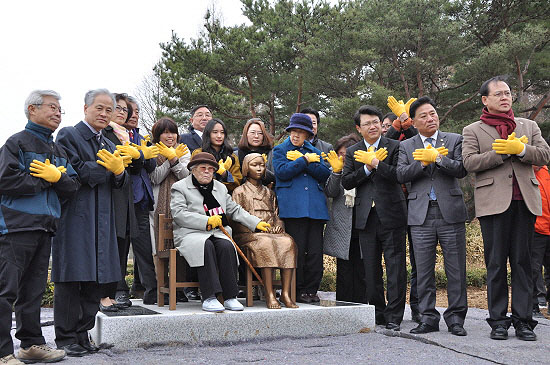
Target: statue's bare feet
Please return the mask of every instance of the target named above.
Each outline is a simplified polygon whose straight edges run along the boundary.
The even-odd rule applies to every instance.
[[[292,300],[288,294],[284,293],[282,293],[280,297],[280,301],[288,308],[299,308],[299,306],[293,301]]]
[[[273,293],[266,293],[266,305],[268,309],[281,309],[281,305],[280,304]]]

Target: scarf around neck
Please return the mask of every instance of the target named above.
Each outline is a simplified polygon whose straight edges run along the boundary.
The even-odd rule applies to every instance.
[[[113,131],[121,143],[124,144],[129,141],[129,135],[125,127],[122,126],[112,121],[108,123],[113,129]]]
[[[484,108],[481,117],[480,116],[481,121],[488,125],[494,126],[499,134],[503,139],[507,139],[510,134],[515,130],[516,126],[513,110],[511,109],[506,113],[490,113],[485,106]]]
[[[209,216],[220,215],[222,218],[222,222],[223,226],[227,226],[229,224],[225,213],[219,202],[217,200],[212,193],[214,183],[213,179],[209,184],[204,185],[199,183],[193,174],[192,177],[192,182],[195,187],[199,190],[199,192],[203,197],[203,205],[206,215]]]

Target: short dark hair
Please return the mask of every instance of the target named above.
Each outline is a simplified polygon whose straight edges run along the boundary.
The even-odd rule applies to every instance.
[[[509,87],[508,80],[509,79],[508,75],[499,75],[491,78],[483,83],[480,88],[479,92],[480,96],[488,96],[489,92],[489,84],[493,82],[497,82],[501,81],[506,83]]]
[[[360,126],[360,119],[361,115],[374,115],[379,117],[381,123],[383,121],[382,116],[382,114],[380,110],[374,106],[368,105],[363,105],[356,111],[353,118],[357,126]]]
[[[343,147],[347,148],[355,144],[360,141],[360,137],[357,134],[353,133],[339,138],[334,146],[334,151],[337,152]]]
[[[192,118],[197,110],[204,107],[205,108],[206,108],[211,112],[210,108],[206,105],[197,105],[193,107],[192,108],[190,111],[190,118]]]
[[[421,106],[425,104],[429,104],[436,108],[436,104],[435,103],[432,99],[427,96],[423,96],[415,100],[410,106],[410,110],[409,108],[410,115],[409,115],[411,119],[414,119],[416,112],[417,109]]]
[[[321,124],[320,123],[320,116],[318,111],[312,108],[308,107],[301,109],[300,113],[305,114],[311,114],[316,116],[317,121],[317,125]]]
[[[128,113],[127,118],[125,121],[126,124],[132,116],[133,114],[133,108],[130,102],[128,95],[125,93],[115,93],[114,95],[117,103],[117,105],[120,100],[124,100],[126,102],[127,106]]]
[[[392,122],[397,119],[397,116],[392,112],[390,112],[383,116],[383,118],[381,120],[382,122],[386,119],[388,118]]]
[[[161,117],[158,121],[154,123],[151,130],[152,136],[152,143],[159,143],[161,134],[162,134],[167,130],[172,133],[177,133],[177,141],[179,141],[179,133],[178,128],[176,122],[172,119],[168,117]]]

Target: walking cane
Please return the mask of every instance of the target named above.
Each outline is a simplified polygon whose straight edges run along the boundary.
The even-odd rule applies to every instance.
[[[248,266],[256,278],[257,278],[261,285],[265,287],[264,283],[261,277],[254,268],[250,262],[235,242],[223,226],[219,226],[220,230],[228,237],[234,246],[238,253]]]

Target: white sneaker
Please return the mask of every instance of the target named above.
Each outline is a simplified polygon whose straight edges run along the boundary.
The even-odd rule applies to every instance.
[[[15,358],[16,357],[12,354],[0,358],[0,364],[5,365],[24,365],[24,363]]]
[[[225,309],[231,310],[234,311],[242,311],[244,310],[244,306],[235,298],[231,298],[224,301],[224,305]]]
[[[212,312],[223,312],[225,308],[224,307],[217,299],[215,296],[205,299],[202,305],[202,310]]]

